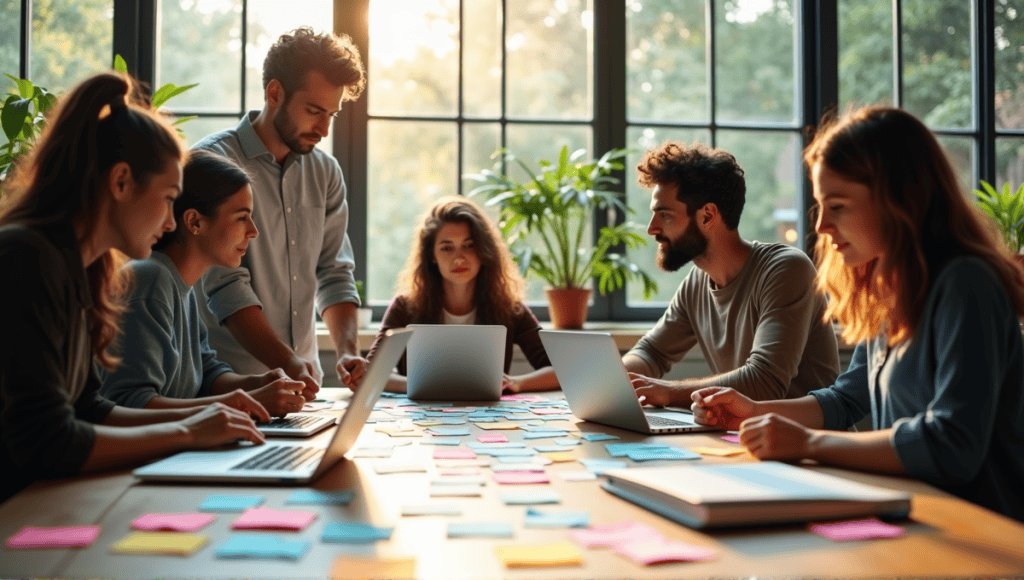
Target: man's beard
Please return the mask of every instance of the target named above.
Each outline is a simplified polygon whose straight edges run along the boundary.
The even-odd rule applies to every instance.
[[[305,138],[315,138],[317,142],[320,136],[313,133],[299,135],[297,127],[286,113],[287,103],[286,101],[273,116],[273,123],[276,130],[283,143],[293,152],[297,154],[307,154],[311,152],[316,145],[316,142],[309,144],[303,144],[300,139]]]
[[[659,245],[656,262],[661,269],[670,272],[675,272],[695,258],[704,254],[707,248],[707,239],[697,227],[696,221],[692,220],[680,238],[674,240],[662,237],[655,237],[658,242],[668,240],[668,245]]]

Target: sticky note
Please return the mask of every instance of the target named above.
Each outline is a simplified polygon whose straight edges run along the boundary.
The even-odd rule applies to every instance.
[[[439,448],[434,450],[433,455],[433,459],[475,459],[477,456],[473,450],[468,448],[455,448],[453,449]]]
[[[434,445],[455,446],[460,445],[461,439],[456,437],[444,437],[432,436],[420,440],[420,444],[425,445]]]
[[[232,529],[290,530],[297,531],[302,529],[318,517],[316,513],[307,511],[289,510],[276,510],[265,508],[253,508],[243,512],[241,516],[233,522]]]
[[[558,451],[556,452],[547,452],[543,454],[545,458],[546,457],[554,462],[566,462],[575,461],[576,457],[571,451]]]
[[[493,521],[477,521],[473,522],[449,522],[446,535],[450,538],[468,538],[473,537],[496,538],[510,538],[514,537],[514,531],[513,527],[509,522]]]
[[[286,504],[327,505],[348,505],[351,501],[354,495],[353,491],[348,490],[340,491],[321,491],[308,489],[310,490],[295,490],[285,501]]]
[[[547,489],[525,491],[503,492],[499,493],[499,498],[505,505],[521,505],[561,503],[561,497],[557,492]]]
[[[597,479],[597,475],[590,471],[584,470],[580,470],[576,471],[560,471],[556,474],[562,479],[569,482],[592,481]]]
[[[737,444],[741,444],[740,435],[730,434],[729,435],[725,435],[721,437],[721,439],[728,442]]]
[[[585,433],[581,434],[580,438],[586,441],[592,441],[615,440],[620,439],[618,436],[602,433]]]
[[[499,484],[526,484],[549,483],[550,479],[546,473],[530,472],[520,472],[510,471],[508,472],[498,472],[493,474],[494,481]]]
[[[547,438],[561,438],[566,436],[568,434],[563,430],[556,431],[530,431],[523,434],[523,439],[527,440]]]
[[[627,451],[627,456],[634,461],[659,460],[680,460],[699,459],[700,455],[692,452],[688,450],[676,447],[667,447],[663,449],[632,449]]]
[[[691,447],[690,450],[702,455],[717,456],[728,456],[739,455],[745,453],[745,449],[732,447],[728,448],[724,447],[704,447],[698,446],[696,447]]]
[[[460,427],[439,427],[435,426],[428,429],[431,434],[439,436],[450,437],[467,436],[471,434],[468,428]]]
[[[586,467],[590,471],[598,475],[603,474],[606,470],[625,468],[627,464],[623,461],[617,460],[598,459],[592,458],[581,458],[577,460]]]
[[[421,504],[403,504],[401,508],[401,516],[421,516],[436,515],[453,516],[462,514],[462,508],[454,504],[428,503]]]
[[[544,472],[545,470],[544,466],[536,463],[531,463],[518,462],[514,463],[497,463],[489,467],[494,472],[512,472],[516,471],[531,472]]]
[[[570,528],[587,527],[590,523],[590,514],[584,511],[565,511],[561,512],[547,511],[542,511],[531,508],[528,508],[525,515],[524,522],[524,527],[535,528]]]
[[[443,476],[453,476],[476,475],[480,473],[480,469],[476,467],[446,467],[444,468],[439,468],[438,473]]]
[[[501,433],[488,433],[477,436],[477,440],[482,443],[501,443],[509,441],[506,435]]]
[[[515,394],[511,394],[507,395],[502,395],[500,398],[501,401],[536,402],[541,402],[545,401],[544,397],[537,395]]]
[[[620,443],[609,443],[604,445],[610,457],[626,457],[631,451],[644,450],[658,450],[667,449],[669,446],[662,444],[656,444],[629,442],[624,442]]]
[[[86,547],[92,544],[100,532],[100,526],[96,525],[88,526],[40,527],[25,526],[15,534],[6,540],[6,546],[10,548],[55,548]]]
[[[510,447],[506,448],[492,448],[478,449],[477,453],[490,455],[493,457],[517,457],[521,458],[536,455],[536,450],[526,447]]]
[[[357,458],[390,458],[392,455],[395,447],[391,445],[385,445],[383,446],[362,446],[356,448],[351,452],[350,457]]]
[[[903,536],[905,532],[900,527],[884,523],[875,519],[864,519],[859,520],[812,525],[809,529],[814,533],[836,541],[860,540],[869,539],[892,538]]]
[[[206,544],[208,540],[206,536],[191,533],[138,531],[130,534],[111,546],[111,551],[116,553],[133,554],[163,554],[187,556],[194,552]]]
[[[263,496],[255,495],[233,495],[211,494],[205,498],[199,507],[200,510],[209,511],[243,511],[246,509],[260,505],[264,500]]]
[[[416,569],[416,561],[414,557],[400,557],[396,558],[380,557],[361,558],[353,556],[342,556],[335,559],[330,576],[331,580],[344,580],[390,578],[400,579],[417,578]]]
[[[231,535],[228,541],[218,547],[215,553],[218,558],[245,558],[297,560],[311,547],[311,542],[300,540],[288,540],[274,535],[240,533]]]
[[[611,547],[637,540],[651,541],[664,539],[657,530],[650,526],[639,522],[626,521],[617,523],[596,526],[586,529],[569,531],[570,537],[576,542],[588,548],[601,547]]]
[[[369,543],[382,540],[390,539],[393,529],[392,525],[379,527],[364,523],[335,521],[327,524],[321,536],[321,541],[333,543]]]
[[[580,439],[572,437],[563,437],[555,440],[554,443],[563,446],[575,446],[580,444]]]
[[[533,567],[579,565],[583,562],[582,555],[576,547],[565,540],[543,544],[530,544],[506,546],[500,546],[496,548],[499,558],[506,567]]]
[[[508,421],[495,421],[497,422],[485,423],[478,423],[476,427],[487,430],[515,430],[519,429],[519,425],[516,423]]]
[[[421,463],[386,463],[374,465],[374,471],[379,474],[409,473],[418,472],[426,472],[427,470],[426,465]]]
[[[143,531],[165,531],[188,532],[199,530],[215,520],[215,516],[211,514],[191,513],[152,513],[141,516],[132,522],[131,529]]]
[[[614,547],[615,552],[627,557],[640,564],[645,565],[668,562],[691,561],[707,561],[715,558],[715,551],[705,548],[663,538],[655,538],[651,537],[625,542]]]

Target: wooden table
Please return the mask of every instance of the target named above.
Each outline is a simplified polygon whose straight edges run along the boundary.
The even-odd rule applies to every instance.
[[[489,479],[480,498],[428,498],[428,481],[438,475],[430,457],[436,446],[419,444],[416,438],[389,438],[369,424],[356,446],[409,442],[396,448],[392,458],[359,458],[342,461],[311,486],[320,490],[352,489],[356,496],[348,506],[286,506],[319,512],[319,519],[300,533],[274,532],[312,541],[312,548],[298,562],[217,559],[213,550],[231,535],[230,524],[238,514],[218,514],[216,521],[201,531],[211,542],[190,557],[116,555],[108,547],[128,534],[130,522],[144,513],[194,511],[208,493],[263,494],[265,507],[285,509],[284,500],[295,488],[261,486],[139,484],[128,471],[40,482],[0,505],[0,534],[5,540],[24,526],[101,525],[101,536],[87,549],[0,550],[0,577],[127,578],[327,578],[337,556],[415,556],[417,578],[622,578],[923,577],[1024,576],[1024,525],[913,480],[815,467],[836,475],[884,487],[909,490],[914,494],[910,519],[898,523],[907,533],[899,539],[836,543],[811,533],[802,525],[700,532],[675,524],[601,490],[596,482],[567,482],[556,476],[557,471],[582,469],[578,463],[557,463],[546,468],[553,478],[544,487],[558,491],[563,503],[540,509],[589,511],[592,525],[643,520],[669,538],[714,549],[718,558],[709,562],[641,566],[608,550],[579,548],[585,558],[582,566],[506,569],[496,557],[495,546],[566,540],[567,530],[526,529],[521,525],[526,506],[505,506],[497,497],[498,489],[486,467],[479,472]],[[367,545],[325,544],[318,539],[327,520],[357,521],[396,526],[391,540]],[[515,540],[447,539],[448,521],[499,520],[511,522],[517,531]],[[585,432],[609,432],[627,441],[658,441],[680,446],[725,445],[716,433],[650,437],[571,419],[565,423]],[[400,516],[402,503],[430,502],[457,503],[464,508],[462,516]],[[377,463],[417,461],[430,465],[428,473],[377,474],[372,467]],[[579,457],[608,457],[602,442],[584,442],[573,452]],[[750,455],[727,458],[705,457],[702,462],[754,461]],[[472,436],[471,440],[484,431],[468,423]],[[645,462],[645,465],[674,465],[680,462]],[[521,431],[504,432],[515,441]],[[547,440],[532,440],[526,444],[544,444]]]

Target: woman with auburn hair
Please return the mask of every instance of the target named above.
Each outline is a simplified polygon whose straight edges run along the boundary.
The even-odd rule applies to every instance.
[[[1024,400],[1024,356],[1020,320],[1024,313],[1024,275],[991,225],[962,192],[950,162],[933,134],[917,118],[899,109],[870,107],[853,111],[822,128],[805,152],[817,203],[817,286],[831,298],[825,317],[840,321],[846,342],[857,343],[849,369],[830,386],[795,400],[755,402],[729,389],[709,388],[694,392],[692,407],[699,422],[740,430],[740,440],[757,458],[787,460],[808,458],[837,466],[918,477],[961,497],[1024,522]],[[857,434],[845,431],[868,415],[874,430]]]
[[[399,279],[397,294],[385,314],[380,330],[367,357],[371,361],[377,347],[388,330],[414,324],[493,324],[506,326],[507,332],[504,372],[504,390],[512,393],[556,389],[558,383],[539,336],[540,324],[522,300],[523,282],[497,229],[473,202],[457,195],[438,199],[425,213],[415,233],[415,244]],[[514,344],[518,344],[535,370],[525,375],[509,376]],[[405,361],[404,356],[386,388],[393,392],[406,392]]]
[[[173,128],[142,99],[128,76],[107,73],[91,76],[62,97],[49,118],[48,126],[6,187],[0,217],[0,267],[14,282],[0,288],[0,320],[4,320],[4,332],[0,334],[0,473],[0,502],[37,479],[126,466],[183,449],[209,447],[244,439],[260,444],[264,440],[247,414],[222,405],[176,410],[147,410],[122,408],[101,397],[93,360],[109,369],[121,362],[107,349],[118,332],[126,283],[118,267],[124,256],[143,259],[163,233],[174,228],[172,205],[181,188],[183,148]]]

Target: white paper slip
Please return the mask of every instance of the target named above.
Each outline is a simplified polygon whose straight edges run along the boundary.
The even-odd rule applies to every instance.
[[[418,472],[426,473],[428,467],[422,463],[383,463],[374,466],[375,472],[379,474],[407,473]]]
[[[357,458],[389,458],[393,453],[394,447],[389,445],[387,446],[369,446],[356,448],[350,455],[350,457]]]
[[[456,516],[462,514],[462,508],[456,504],[424,503],[422,504],[406,504],[402,505],[401,512],[401,516],[422,516],[435,515]]]
[[[544,466],[536,463],[497,463],[491,466],[491,470],[494,472],[514,472],[518,471],[529,472],[541,472],[545,471]]]

